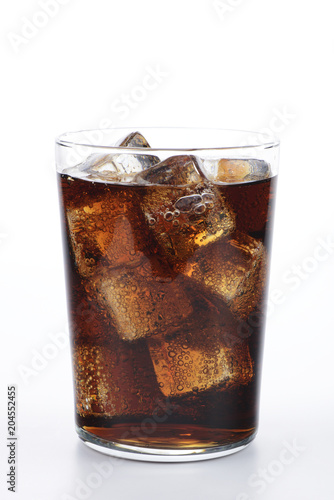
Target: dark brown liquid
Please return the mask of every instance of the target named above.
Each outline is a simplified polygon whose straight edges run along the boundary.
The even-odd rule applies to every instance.
[[[60,190],[62,201],[66,269],[76,396],[76,416],[78,426],[99,438],[118,443],[155,448],[198,448],[237,443],[252,435],[257,427],[264,321],[264,303],[266,295],[272,226],[273,198],[277,178],[243,184],[187,187],[115,185],[76,179],[59,174]]]

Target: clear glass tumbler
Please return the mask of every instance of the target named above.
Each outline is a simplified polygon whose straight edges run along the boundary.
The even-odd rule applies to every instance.
[[[127,129],[94,130],[63,134],[56,140],[56,157],[59,186],[72,351],[77,432],[82,440],[92,448],[111,455],[139,460],[176,462],[214,458],[241,450],[253,440],[257,432],[262,353],[279,145],[277,140],[250,132],[208,129],[143,128],[139,131]]]

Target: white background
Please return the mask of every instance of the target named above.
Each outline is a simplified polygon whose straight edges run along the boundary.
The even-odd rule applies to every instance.
[[[43,0],[2,2],[1,29],[1,210],[0,233],[1,293],[0,497],[33,500],[80,498],[101,499],[271,499],[330,499],[334,498],[333,471],[333,297],[334,279],[333,183],[333,14],[330,0],[224,0],[216,3],[212,0],[116,0],[53,0],[53,14],[41,14]],[[75,435],[69,347],[50,348],[51,335],[66,332],[66,310],[58,203],[53,161],[55,136],[65,131],[101,127],[150,125],[219,127],[258,130],[271,128],[281,139],[281,159],[272,268],[270,313],[267,326],[259,434],[254,443],[243,452],[221,459],[190,464],[149,464],[110,459],[85,447]],[[18,464],[17,493],[8,493],[5,476],[8,471],[6,441],[6,386],[13,383],[18,385]],[[80,481],[92,483],[94,464],[108,463],[108,472],[95,488],[75,491]],[[55,357],[39,364],[39,369],[22,376],[22,370],[33,370],[36,353],[51,352]],[[145,76],[153,69],[160,74],[153,89],[144,89]],[[299,447],[289,464],[281,464],[287,444]],[[129,94],[130,104],[121,104]]]

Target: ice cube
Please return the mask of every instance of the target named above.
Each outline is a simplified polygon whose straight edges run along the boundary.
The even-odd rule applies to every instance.
[[[222,298],[234,314],[243,319],[247,318],[257,305],[262,296],[264,289],[267,264],[267,260],[265,248],[261,242],[245,234],[236,231],[232,236],[220,240],[199,250],[189,259],[183,272],[197,282],[201,284],[216,296]]]
[[[187,260],[194,252],[198,248],[213,242],[220,238],[229,234],[235,229],[235,217],[225,197],[219,194],[214,186],[205,181],[188,187],[157,186],[147,186],[145,193],[141,198],[141,206],[149,228],[166,258],[172,265],[181,264]]]
[[[87,176],[96,172],[103,172],[104,170],[108,171],[113,169],[113,165],[111,164],[110,155],[100,154],[91,154],[81,163],[73,167],[68,168],[64,169],[62,173],[68,175],[81,178],[86,178]]]
[[[243,341],[230,348],[224,341],[224,336],[231,333],[230,325],[227,329],[212,328],[194,330],[190,331],[185,329],[182,333],[168,337],[163,338],[159,336],[149,338],[147,341],[157,379],[160,389],[164,395],[174,397],[192,392],[197,393],[218,386],[220,390],[225,390],[234,385],[247,385],[253,377],[253,365],[247,344]]]
[[[167,329],[172,331],[185,321],[193,312],[191,301],[184,291],[185,286],[183,282],[184,278],[180,275],[174,279],[168,276],[162,277],[163,272],[157,273],[154,268],[153,257],[148,260],[145,256],[136,267],[122,266],[118,268],[101,270],[100,275],[95,278],[95,290],[101,304],[114,319],[118,332],[122,339],[130,341],[140,338],[165,332]]]
[[[83,162],[75,167],[63,170],[63,174],[71,175],[82,178],[87,178],[91,180],[109,182],[118,182],[129,183],[133,181],[133,177],[136,173],[140,172],[157,164],[161,160],[156,156],[152,155],[134,154],[128,153],[116,154],[92,154]],[[135,132],[130,134],[116,145],[119,147],[128,148],[149,148],[149,144],[139,132]]]
[[[128,135],[123,139],[119,140],[116,145],[122,147],[126,147],[139,148],[143,147],[146,148],[150,148],[149,144],[145,138],[141,133],[137,131],[138,132],[133,132]]]
[[[92,276],[101,263],[110,267],[116,267],[120,265],[136,265],[142,257],[145,251],[149,235],[147,227],[134,193],[121,189],[113,190],[104,185],[92,192],[87,191],[84,199],[86,204],[80,205],[80,198],[68,206],[66,213],[71,246],[79,273],[84,277]],[[134,233],[133,228],[139,229]]]
[[[89,173],[93,171],[100,172],[104,171],[105,170],[107,171],[111,169],[111,162],[110,155],[92,154],[82,163],[77,166],[80,171],[84,171]]]
[[[199,183],[205,178],[202,172],[198,161],[195,156],[183,155],[178,156],[173,156],[149,169],[135,176],[135,182],[145,184],[160,184],[165,185],[180,186]]]
[[[156,405],[155,400],[161,396],[146,343],[131,344],[122,342],[114,331],[108,327],[108,340],[100,342],[96,338],[93,343],[87,342],[81,342],[73,347],[73,359],[77,414],[81,416],[103,416],[107,417],[122,416],[152,415]]]
[[[127,154],[111,155],[111,161],[116,171],[121,175],[132,175],[152,167],[161,161],[157,156],[151,155],[134,154],[126,153]],[[150,148],[149,144],[143,136],[138,132],[133,132],[117,143],[117,147],[132,148]]]
[[[205,171],[207,176],[211,181],[229,183],[238,183],[262,180],[270,177],[271,173],[270,167],[264,160],[248,159],[207,159],[203,161],[203,168]]]
[[[93,181],[116,182],[131,182],[133,178],[133,174],[127,172],[125,168],[121,165],[116,165],[112,158],[116,155],[107,154],[109,155],[92,154],[83,162],[71,168],[64,169],[63,174],[69,175],[77,178],[93,180]]]

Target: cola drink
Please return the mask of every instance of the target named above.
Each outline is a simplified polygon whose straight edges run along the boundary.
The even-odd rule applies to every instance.
[[[143,147],[143,154],[94,155],[77,166],[58,173],[73,361],[77,429],[83,440],[111,449],[118,448],[173,451],[177,454],[242,448],[254,438],[257,428],[263,339],[276,177],[270,165],[263,160],[226,158],[205,159],[185,152],[162,160],[154,153],[149,154],[149,146],[141,134],[135,132],[119,143],[123,147]]]

